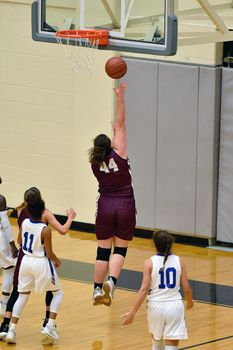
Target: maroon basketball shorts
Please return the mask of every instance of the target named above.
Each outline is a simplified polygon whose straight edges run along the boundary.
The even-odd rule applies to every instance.
[[[101,195],[98,200],[97,204],[96,225],[96,235],[98,240],[102,240],[107,239],[111,237],[116,236],[124,240],[132,240],[134,232],[136,221],[136,215],[135,202],[134,198],[130,197],[115,197],[105,196]]]
[[[15,268],[13,280],[13,284],[16,288],[18,285],[18,281],[19,271],[22,259],[25,254],[24,253],[21,247],[20,247],[18,252],[17,261]]]

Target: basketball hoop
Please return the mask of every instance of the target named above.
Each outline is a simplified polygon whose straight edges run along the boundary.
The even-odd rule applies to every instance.
[[[65,30],[56,32],[55,35],[58,43],[61,44],[62,48],[65,53],[65,55],[69,60],[71,68],[76,72],[81,73],[88,75],[91,75],[93,70],[93,65],[95,57],[95,51],[92,49],[96,49],[100,46],[108,46],[108,30],[96,30],[92,29],[90,30]]]

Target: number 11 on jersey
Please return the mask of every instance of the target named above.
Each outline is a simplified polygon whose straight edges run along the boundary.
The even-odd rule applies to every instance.
[[[34,237],[33,234],[28,235],[30,234],[28,232],[24,232],[23,237],[24,238],[23,241],[23,250],[24,250],[30,253],[33,253],[32,248],[33,241]]]

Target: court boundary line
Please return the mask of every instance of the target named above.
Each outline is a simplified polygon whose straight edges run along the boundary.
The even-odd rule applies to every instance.
[[[233,335],[225,337],[217,339],[216,339],[209,341],[193,345],[186,347],[178,349],[180,350],[185,350],[194,348],[199,346],[206,345],[217,342],[232,338],[233,338]]]

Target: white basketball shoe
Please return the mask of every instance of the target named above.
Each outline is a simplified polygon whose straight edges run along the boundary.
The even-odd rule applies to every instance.
[[[93,304],[94,306],[98,305],[102,305],[103,303],[103,292],[101,288],[100,287],[96,287],[94,290],[93,295]]]
[[[104,281],[103,288],[104,292],[103,299],[103,304],[107,306],[110,306],[112,302],[113,298],[113,296],[115,289],[116,288],[114,283],[112,279],[110,277],[110,279],[105,282]]]

